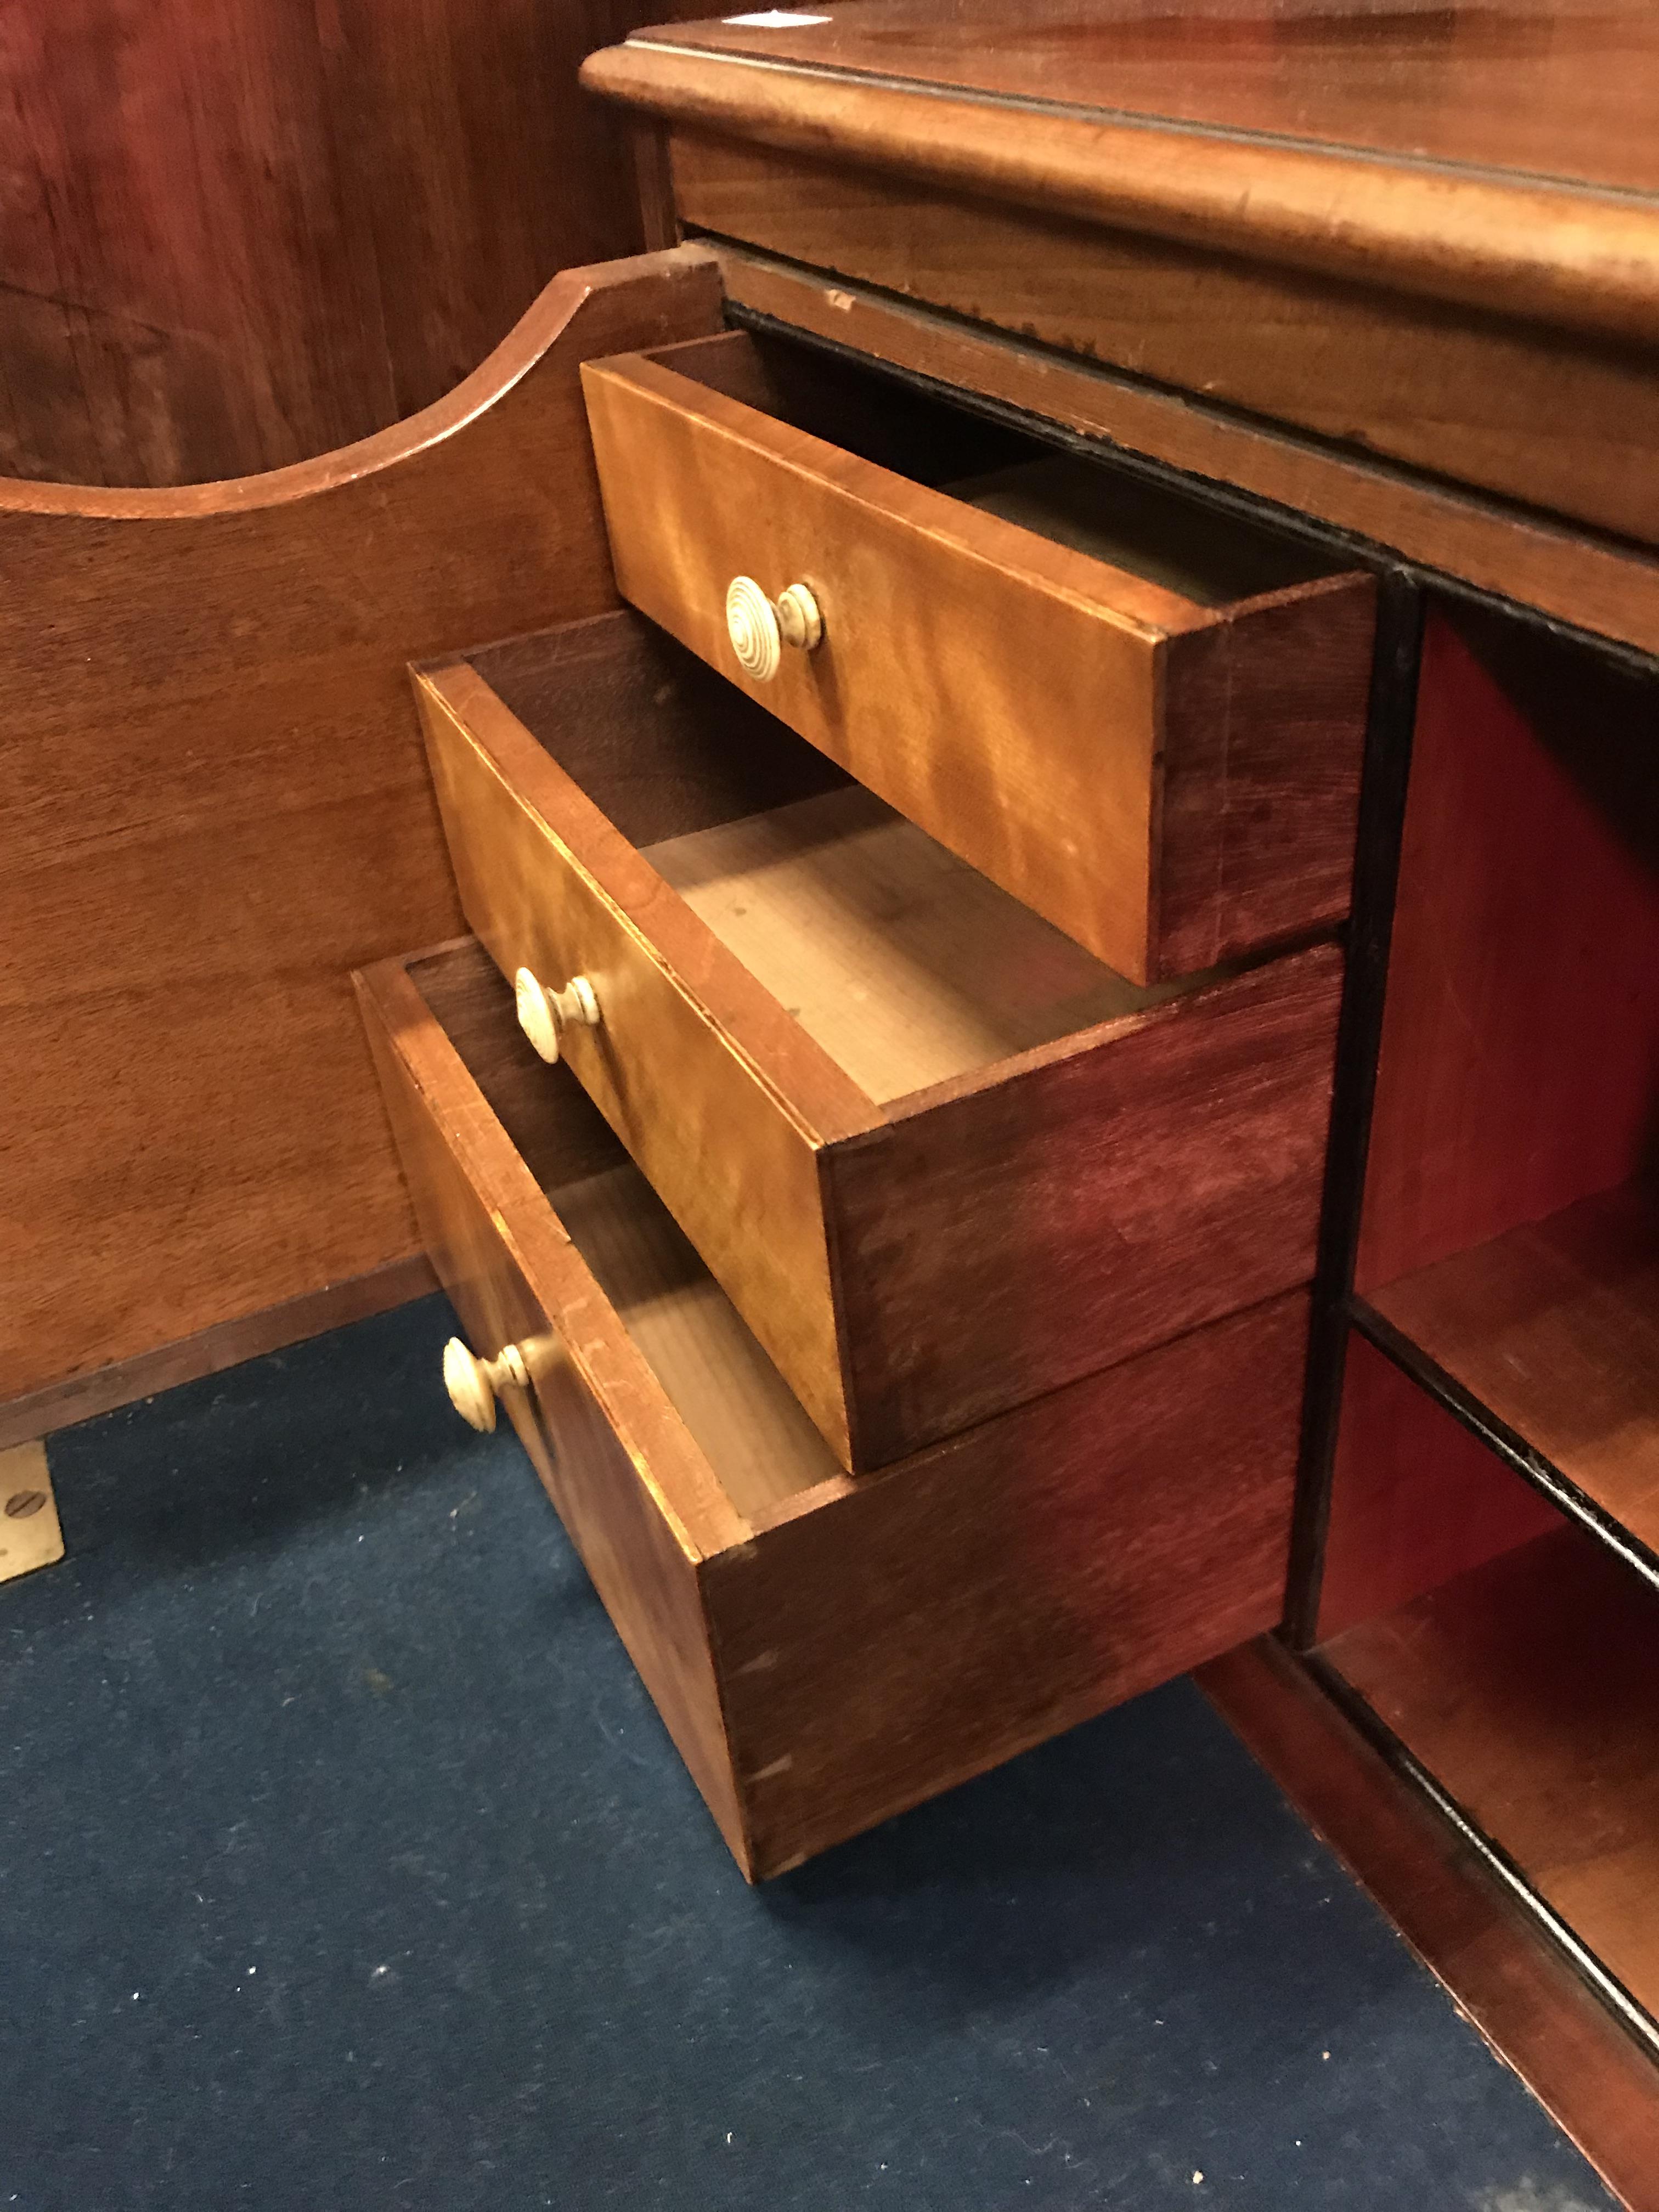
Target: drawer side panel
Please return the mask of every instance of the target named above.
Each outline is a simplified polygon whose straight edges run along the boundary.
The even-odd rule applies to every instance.
[[[1059,1048],[981,1086],[933,1092],[870,1137],[828,1149],[823,1163],[851,1375],[869,1464],[876,1465],[1310,1279],[1314,1270],[1343,959],[1332,944],[1253,971],[1189,1004],[1158,1010],[1127,1032]]]
[[[762,1534],[750,1553],[708,1562],[702,1575],[758,1877],[773,1874],[1276,1625],[1283,1608],[1309,1302],[1300,1292],[1236,1316],[981,1428],[904,1468],[847,1486],[839,1497]]]
[[[1157,931],[1163,973],[1182,975],[1346,917],[1350,906],[1376,612],[1376,586],[1371,577],[1349,574],[1252,609],[1211,630],[1171,640],[1166,664],[1167,743]]]

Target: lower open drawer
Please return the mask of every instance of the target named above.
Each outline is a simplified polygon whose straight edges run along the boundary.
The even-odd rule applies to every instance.
[[[494,1364],[499,1394],[666,1725],[746,1875],[769,1875],[1274,1624],[1284,1592],[1306,1322],[1305,1293],[1285,1294],[989,1421],[874,1475],[848,1476],[568,1070],[545,1068],[518,1031],[510,993],[478,946],[467,940],[373,969],[356,979],[368,1031],[424,1239],[477,1356]]]

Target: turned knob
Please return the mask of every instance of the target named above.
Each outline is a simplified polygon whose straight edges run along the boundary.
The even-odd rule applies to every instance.
[[[516,1345],[506,1345],[494,1360],[480,1360],[459,1338],[449,1339],[443,1353],[443,1376],[447,1394],[457,1412],[476,1430],[489,1433],[495,1427],[496,1396],[509,1385],[527,1389],[531,1380],[521,1352]]]
[[[802,582],[788,586],[774,603],[751,577],[738,576],[728,587],[726,605],[728,635],[741,667],[754,681],[767,682],[777,674],[783,646],[810,652],[819,643],[824,632],[822,616],[811,589]]]
[[[551,1064],[559,1060],[562,1033],[569,1026],[598,1026],[601,1018],[599,1005],[592,986],[586,975],[576,975],[561,990],[548,990],[527,967],[520,967],[515,976],[515,1001],[519,1024],[539,1056]]]

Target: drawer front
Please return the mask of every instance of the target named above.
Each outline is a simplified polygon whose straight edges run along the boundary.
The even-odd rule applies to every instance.
[[[443,696],[428,682],[418,691],[434,778],[465,915],[507,978],[524,966],[556,988],[577,973],[588,976],[601,1007],[599,1026],[568,1031],[561,1047],[586,1090],[742,1307],[821,1427],[846,1452],[847,1436],[813,1129],[729,1039],[711,1008],[720,988],[700,970],[699,946],[681,945],[677,902],[650,869],[635,865],[574,786],[479,684],[464,727],[451,709],[453,678]],[[536,804],[538,795],[556,799],[564,830],[592,830],[580,859]],[[804,1092],[811,1087],[791,1035],[777,1040]],[[583,863],[601,848],[614,866],[608,890]]]
[[[732,1363],[736,1316],[681,1289],[681,1314],[665,1330],[658,1298],[624,1320],[573,1238],[594,1147],[579,1117],[598,1120],[567,1073],[531,1067],[501,993],[478,992],[465,1059],[452,1036],[455,970],[477,981],[477,948],[465,945],[359,977],[363,1011],[424,1236],[482,1356],[517,1342],[534,1387],[527,1436],[553,1499],[675,1741],[744,1871],[757,1879],[785,1868],[1274,1624],[1281,1608],[1288,1549],[1307,1302],[1301,1293],[1274,1300],[999,1419],[873,1478],[829,1473],[822,1443],[789,1432],[787,1394],[757,1352]],[[513,1138],[490,1103],[514,1067],[523,1109]],[[770,1501],[757,1504],[757,1462],[769,1451],[790,1465]],[[734,1502],[739,1459],[748,1501]]]
[[[1127,975],[1148,972],[1158,631],[1121,621],[929,528],[932,512],[952,503],[887,477],[879,504],[832,479],[820,457],[832,450],[716,393],[686,404],[666,372],[643,362],[625,373],[604,367],[584,379],[615,567],[623,595],[903,813]],[[738,574],[751,574],[773,595],[796,580],[809,583],[823,611],[824,639],[813,653],[786,652],[775,678],[761,686],[745,678],[726,634],[726,588]]]
[[[1182,1006],[1164,1009],[1105,1041],[1042,1055],[966,1094],[941,1095],[825,1153],[848,1391],[866,1464],[872,1465],[1313,1278],[1344,961],[1328,944],[1249,972]]]
[[[644,356],[583,366],[584,384],[618,585],[629,600],[944,844],[1133,981],[1186,973],[1346,913],[1374,602],[1369,578],[1337,576],[1218,611],[878,467]],[[746,574],[774,599],[794,582],[809,586],[823,619],[815,649],[782,649],[775,674],[761,683],[746,674],[727,633],[726,589]]]
[[[747,1854],[697,1581],[698,1547],[717,1550],[747,1534],[705,1473],[671,1409],[639,1385],[631,1346],[568,1241],[544,1195],[403,963],[389,963],[357,977],[359,1000],[399,1155],[425,1245],[477,1355],[493,1358],[509,1343],[522,1350],[534,1395],[507,1388],[505,1408],[674,1741],[734,1852]],[[440,965],[453,969],[483,966],[475,946],[464,945]],[[668,1475],[667,1492],[645,1471]]]

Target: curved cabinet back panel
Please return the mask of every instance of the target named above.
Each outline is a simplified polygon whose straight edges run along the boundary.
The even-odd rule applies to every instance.
[[[715,328],[721,299],[712,258],[688,248],[561,276],[487,362],[439,405],[357,446],[267,476],[167,491],[105,491],[0,482],[0,659],[8,683],[0,740],[0,1024],[9,1079],[6,1139],[0,1149],[0,1434],[25,1435],[179,1378],[179,1368],[88,1376],[411,1255],[416,1238],[350,1000],[351,968],[459,925],[404,670],[409,660],[616,604],[577,377],[580,359]],[[193,1354],[194,1373],[251,1347]],[[307,1306],[292,1334],[338,1317]]]

